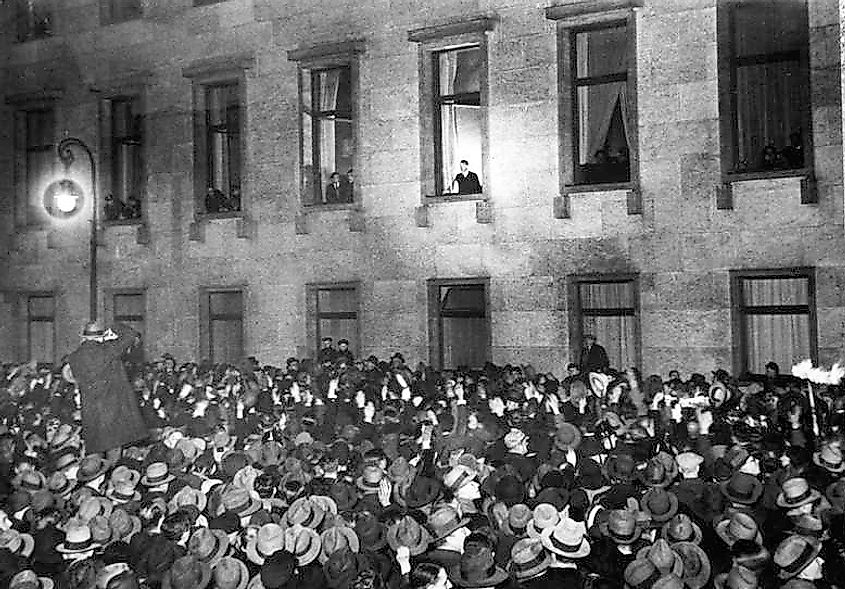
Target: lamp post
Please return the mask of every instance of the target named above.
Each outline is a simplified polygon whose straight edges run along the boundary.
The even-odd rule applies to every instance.
[[[97,319],[97,287],[98,283],[97,262],[97,211],[98,207],[95,159],[89,147],[80,139],[73,137],[68,137],[61,140],[57,146],[57,154],[64,166],[66,176],[68,171],[75,159],[72,148],[77,147],[86,153],[89,161],[91,181],[89,263],[89,318],[91,322]],[[51,216],[60,219],[68,219],[77,215],[84,208],[85,194],[81,186],[72,179],[65,177],[50,184],[45,191],[44,198],[44,207]]]

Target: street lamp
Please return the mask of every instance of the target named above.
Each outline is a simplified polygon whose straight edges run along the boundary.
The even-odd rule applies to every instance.
[[[90,227],[89,256],[89,317],[91,321],[97,320],[97,215],[96,164],[92,152],[82,140],[74,137],[68,137],[60,141],[57,147],[57,153],[64,166],[66,177],[55,181],[48,185],[44,192],[43,203],[45,210],[53,217],[62,220],[66,220],[76,216],[85,206],[85,191],[77,182],[67,177],[68,172],[75,159],[72,148],[76,146],[85,152],[89,159],[91,178]]]

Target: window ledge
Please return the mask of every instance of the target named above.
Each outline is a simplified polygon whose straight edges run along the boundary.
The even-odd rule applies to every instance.
[[[432,195],[427,195],[425,198],[425,204],[449,203],[454,202],[488,201],[487,196],[483,193],[475,193],[473,194],[454,194]]]
[[[232,212],[210,213],[196,213],[195,217],[197,222],[204,222],[222,219],[241,218],[245,217],[244,211],[230,211]]]
[[[599,192],[628,191],[636,189],[636,184],[632,182],[624,182],[622,183],[586,184],[582,185],[568,185],[564,187],[564,194],[573,194]]]
[[[345,210],[354,211],[361,210],[361,206],[357,203],[353,202],[351,203],[311,204],[303,204],[303,212],[310,213],[337,211],[347,211]]]
[[[809,168],[798,168],[800,169],[782,170],[770,170],[751,172],[743,172],[727,173],[723,179],[727,182],[738,182],[775,179],[784,178],[799,178],[812,177],[814,172]]]

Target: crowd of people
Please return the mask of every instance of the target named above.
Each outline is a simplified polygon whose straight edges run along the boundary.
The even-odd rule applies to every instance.
[[[845,470],[841,434],[845,413],[837,384],[811,387],[769,365],[765,377],[743,382],[724,372],[640,376],[636,370],[613,371],[595,343],[560,379],[529,366],[512,365],[436,371],[422,363],[410,367],[402,356],[355,358],[345,342],[326,341],[314,362],[289,358],[284,367],[262,366],[253,357],[236,366],[176,361],[171,355],[128,370],[145,428],[131,442],[111,449],[108,436],[122,436],[120,421],[93,435],[80,359],[73,355],[65,366],[5,365],[0,379],[0,589],[248,588],[423,589],[518,587],[670,589],[845,588]],[[114,347],[122,336],[100,330],[87,335]]]

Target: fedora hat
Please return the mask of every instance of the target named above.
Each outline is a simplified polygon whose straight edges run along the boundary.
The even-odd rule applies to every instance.
[[[31,557],[35,544],[33,537],[29,534],[21,533],[13,529],[0,531],[0,549],[4,549],[15,555],[27,558]]]
[[[641,472],[641,482],[648,487],[655,487],[664,488],[669,486],[673,481],[677,473],[673,473],[673,469],[669,468],[665,462],[656,458],[649,459],[644,469]],[[675,464],[673,459],[672,463]]]
[[[313,529],[300,525],[294,525],[284,530],[284,549],[291,553],[296,557],[299,567],[305,566],[316,560],[320,552],[321,548],[320,536]]]
[[[22,472],[13,479],[12,485],[17,488],[22,489],[30,493],[47,488],[47,482],[44,474],[37,470],[33,469],[27,469]]]
[[[778,577],[784,580],[794,578],[817,557],[821,550],[821,544],[815,539],[802,536],[794,535],[786,538],[777,547],[773,559],[778,568]]]
[[[635,514],[627,510],[621,509],[616,509],[610,511],[606,520],[600,526],[600,531],[607,537],[614,541],[615,543],[625,545],[633,543],[642,536],[642,528]]]
[[[81,332],[81,337],[85,338],[100,337],[104,336],[106,333],[106,329],[102,322],[97,320],[87,322]]]
[[[74,488],[75,484],[62,473],[62,472],[56,472],[52,473],[47,483],[49,491],[55,496],[61,498],[69,497]]]
[[[653,487],[644,494],[640,502],[641,509],[651,520],[654,524],[662,524],[672,519],[678,513],[679,501],[675,494],[660,487]]]
[[[325,511],[309,498],[299,498],[292,503],[285,515],[285,521],[290,525],[302,525],[316,530],[322,522],[325,516]]]
[[[199,490],[187,485],[186,485],[175,494],[171,499],[169,503],[169,511],[174,512],[179,508],[185,506],[195,506],[199,512],[205,511],[207,504],[207,496]]]
[[[546,529],[550,529],[556,526],[560,520],[560,515],[558,510],[552,505],[548,503],[541,503],[534,508],[531,522],[527,525],[526,530],[529,537],[539,538]]]
[[[90,551],[100,547],[100,545],[94,542],[92,537],[90,528],[85,524],[78,520],[71,520],[68,525],[64,542],[57,545],[56,550],[63,554],[76,554]]]
[[[449,577],[456,586],[470,588],[493,587],[507,580],[509,576],[507,572],[496,564],[493,552],[490,547],[473,543],[472,548],[466,549],[461,556],[458,564],[449,568],[448,573]]]
[[[115,541],[124,541],[129,542],[134,535],[141,531],[142,526],[140,518],[130,514],[123,509],[118,508],[113,510],[109,517],[109,522],[112,532],[112,539]]]
[[[113,510],[113,504],[106,498],[98,496],[92,496],[85,499],[81,504],[78,510],[77,518],[84,522],[87,522],[96,516],[103,516],[108,517]]]
[[[829,443],[822,445],[818,452],[813,453],[813,460],[816,465],[834,473],[840,473],[845,471],[845,463],[841,449],[836,445]]]
[[[156,487],[170,482],[174,480],[175,476],[169,472],[169,468],[166,462],[153,462],[147,466],[144,476],[141,479],[141,484],[148,487]]]
[[[636,463],[631,455],[624,453],[618,453],[609,457],[605,465],[606,472],[609,479],[621,482],[632,482],[636,477],[637,472],[636,467]]]
[[[683,575],[683,562],[679,555],[674,552],[668,542],[660,537],[655,543],[650,546],[642,548],[636,555],[637,559],[646,559],[652,562],[662,575],[673,574],[679,577]]]
[[[377,493],[379,490],[381,481],[385,475],[384,471],[379,466],[369,465],[364,467],[361,475],[356,480],[356,486],[366,494],[371,493]]]
[[[79,465],[80,461],[77,448],[70,446],[63,448],[52,455],[53,467],[56,471],[62,471],[72,466]]]
[[[92,539],[97,543],[103,546],[109,545],[113,537],[113,532],[107,517],[100,515],[96,515],[88,521],[88,526],[91,531]]]
[[[636,588],[645,587],[652,588],[657,581],[663,576],[654,564],[649,559],[637,558],[626,566],[623,576],[626,588]]]
[[[564,422],[558,426],[555,436],[555,446],[560,450],[575,450],[580,446],[582,439],[581,431],[574,425],[570,423]]]
[[[168,571],[164,574],[161,585],[162,589],[198,589],[207,587],[211,577],[211,572],[208,565],[201,562],[191,555],[186,555],[175,560]]]
[[[60,449],[66,445],[72,442],[79,432],[77,428],[69,424],[60,424],[51,437],[49,437],[49,443],[50,451],[53,452]]]
[[[732,546],[737,540],[753,540],[758,544],[762,544],[762,537],[759,531],[758,525],[750,515],[740,512],[736,512],[732,516],[717,523],[715,529],[717,534],[728,546]]]
[[[387,531],[387,542],[392,549],[396,552],[401,547],[407,547],[412,556],[416,556],[426,551],[431,540],[428,530],[418,523],[413,517],[406,515],[400,520],[389,527]]]
[[[191,536],[187,546],[189,554],[193,555],[202,562],[214,567],[218,561],[224,557],[229,548],[229,538],[225,531],[200,527],[195,530]]]
[[[132,469],[125,465],[118,465],[112,472],[109,478],[111,484],[132,487],[136,487],[139,483],[142,475],[136,470]]]
[[[250,579],[248,569],[245,563],[238,559],[230,557],[223,557],[214,565],[212,573],[215,589],[245,589]]]
[[[816,501],[821,497],[821,493],[811,487],[805,478],[799,477],[794,477],[784,481],[781,487],[781,491],[777,497],[777,505],[791,510]]]
[[[551,552],[569,559],[578,559],[583,558],[589,555],[591,551],[590,545],[583,533],[583,528],[578,525],[575,521],[568,518],[564,518],[554,527],[545,529],[540,539],[544,547]]]
[[[701,589],[709,582],[711,573],[711,564],[709,559],[705,552],[696,544],[689,542],[678,542],[671,545],[672,550],[679,555],[683,563],[683,573],[682,578],[689,589]]]
[[[260,566],[264,564],[266,558],[279,551],[285,549],[285,531],[283,527],[274,523],[268,523],[260,527],[254,537],[248,541],[245,552],[250,561]]]
[[[543,545],[539,539],[533,538],[525,538],[517,541],[511,549],[509,568],[510,572],[518,582],[532,578],[542,573],[548,569],[552,562],[551,555],[545,550]]]
[[[757,502],[763,492],[763,485],[755,476],[740,472],[736,472],[726,481],[719,484],[723,495],[731,502],[742,505],[751,505]]]
[[[441,483],[437,479],[421,476],[416,476],[408,487],[400,491],[398,499],[402,503],[409,508],[416,509],[435,502],[440,495],[441,487]]]
[[[8,589],[54,589],[54,582],[50,579],[46,577],[39,577],[33,570],[24,570],[14,575],[9,582]]]
[[[520,503],[510,507],[507,513],[506,525],[512,535],[519,536],[525,535],[528,526],[533,520],[533,512],[527,505]]]
[[[439,508],[429,516],[427,524],[432,536],[432,541],[437,541],[443,539],[456,530],[469,524],[469,518],[462,518],[457,509],[449,505],[444,505]]]
[[[248,517],[258,511],[262,507],[262,503],[250,495],[249,491],[241,487],[231,485],[227,485],[222,494],[221,500],[224,511],[234,513],[240,518]]]
[[[92,454],[84,457],[81,461],[76,477],[77,481],[84,483],[91,481],[106,473],[110,466],[102,457],[96,454]]]
[[[714,577],[714,585],[715,589],[759,589],[759,580],[757,574],[745,567],[741,566],[733,566],[729,572],[720,574]]]
[[[676,515],[662,526],[661,535],[671,544],[679,542],[686,542],[698,544],[702,541],[702,531],[699,525],[692,521],[688,515],[681,513]]]
[[[366,513],[359,516],[356,520],[354,528],[355,533],[359,540],[360,544],[366,547],[371,551],[379,551],[387,545],[386,528],[373,514]]]
[[[345,526],[335,526],[325,530],[320,534],[321,542],[321,551],[319,556],[319,560],[321,564],[325,563],[333,553],[342,550],[348,550],[353,553],[358,553],[360,549],[360,544],[359,539],[354,530]]]

